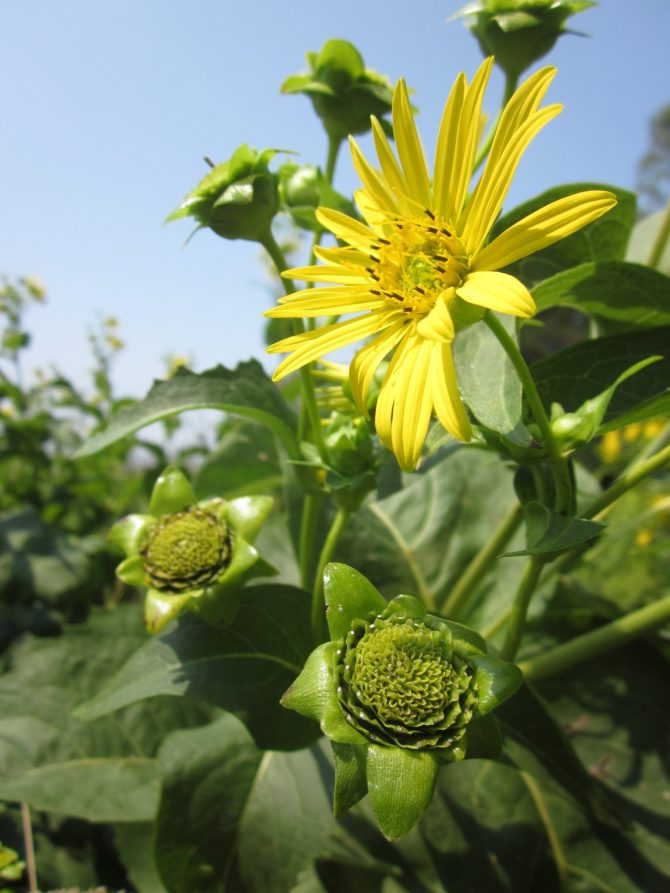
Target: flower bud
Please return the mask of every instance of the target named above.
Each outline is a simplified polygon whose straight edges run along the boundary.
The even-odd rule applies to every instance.
[[[190,482],[177,468],[168,467],[156,481],[150,498],[150,514],[132,514],[120,520],[110,529],[109,540],[128,556],[117,568],[117,575],[124,583],[148,589],[145,600],[145,622],[150,632],[159,632],[185,609],[197,613],[212,625],[219,626],[231,623],[237,609],[241,586],[254,576],[267,576],[276,572],[263,560],[251,544],[272,506],[272,498],[263,496],[243,497],[229,501],[213,498],[198,502]]]
[[[166,222],[190,216],[195,218],[201,228],[207,227],[223,238],[262,241],[270,230],[272,221],[279,208],[278,175],[270,171],[268,165],[276,153],[272,148],[259,152],[243,143],[228,160],[215,166],[186,197],[177,209],[166,218]]]
[[[306,57],[311,70],[307,73],[291,75],[281,87],[283,93],[303,93],[309,97],[331,140],[338,142],[344,140],[348,134],[358,134],[370,131],[370,116],[380,117],[391,110],[392,92],[390,83],[386,77],[366,68],[359,52],[351,43],[343,40],[328,40],[319,53],[308,53]]]
[[[517,77],[551,50],[560,35],[566,32],[565,23],[569,17],[594,5],[590,0],[476,0],[459,11],[456,15],[466,17],[466,23],[476,37],[485,56],[493,55],[497,64],[511,77]]]

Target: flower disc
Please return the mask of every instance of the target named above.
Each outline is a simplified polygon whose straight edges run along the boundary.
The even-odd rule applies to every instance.
[[[368,623],[357,621],[348,635],[337,660],[338,699],[350,723],[371,741],[406,748],[450,748],[463,736],[477,702],[477,693],[473,671],[465,659],[454,652],[448,629],[434,628],[402,614],[393,614],[387,618],[380,614]]]
[[[150,531],[141,552],[145,571],[152,585],[159,590],[178,592],[197,588],[213,581],[229,562],[231,551],[230,533],[227,527],[212,513],[195,507],[188,510],[160,517]]]

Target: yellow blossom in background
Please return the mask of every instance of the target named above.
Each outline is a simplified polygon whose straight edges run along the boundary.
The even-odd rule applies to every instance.
[[[534,136],[561,111],[561,105],[539,106],[556,70],[547,66],[526,80],[505,106],[483,173],[469,196],[480,129],[483,97],[494,60],[486,59],[468,86],[464,73],[458,76],[443,111],[431,177],[415,124],[405,83],[400,81],[393,94],[393,129],[397,158],[379,123],[373,119],[372,128],[380,169],[373,168],[351,138],[353,164],[364,186],[354,195],[365,224],[338,211],[322,208],[316,213],[320,223],[345,243],[345,247],[315,249],[322,264],[287,271],[286,276],[311,283],[326,283],[325,288],[309,288],[281,299],[266,315],[283,318],[357,315],[281,340],[267,349],[272,353],[289,353],[274,373],[275,381],[328,353],[361,340],[372,339],[357,351],[349,367],[350,385],[359,410],[367,415],[366,398],[375,371],[388,355],[392,355],[380,389],[374,421],[381,442],[395,453],[401,467],[410,471],[418,461],[433,412],[451,435],[466,442],[471,436],[470,422],[458,390],[451,345],[458,330],[480,319],[488,309],[531,318],[537,310],[531,294],[518,279],[498,270],[571,234],[605,213],[617,202],[611,192],[586,191],[555,201],[522,219],[487,244],[488,235],[499,214],[521,157]]]
[[[618,431],[608,431],[603,437],[599,445],[599,453],[604,462],[608,464],[616,460],[621,453],[622,447],[620,435]]]
[[[651,530],[645,528],[637,532],[635,539],[635,543],[637,547],[643,548],[647,546],[652,542],[653,538],[653,534]]]

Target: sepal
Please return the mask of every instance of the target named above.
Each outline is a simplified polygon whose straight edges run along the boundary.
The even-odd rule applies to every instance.
[[[152,515],[142,514],[131,514],[116,522],[110,529],[107,535],[108,541],[127,556],[138,555],[144,538],[155,519]]]
[[[365,618],[370,614],[380,613],[386,608],[387,602],[378,590],[361,574],[345,564],[331,563],[325,567],[323,578],[327,620],[330,633],[333,640],[343,639],[346,635],[355,619]]]
[[[518,690],[523,680],[523,675],[517,666],[488,654],[474,655],[469,658],[471,664],[475,670],[475,678],[477,686],[477,704],[474,715],[478,717],[483,716],[493,710],[510,697]]]
[[[190,482],[183,472],[173,466],[168,466],[158,477],[153,487],[150,502],[150,513],[156,517],[162,515],[172,514],[183,510],[196,503],[197,497]]]
[[[381,831],[390,840],[395,840],[407,834],[425,812],[432,798],[440,760],[432,753],[412,751],[399,748],[369,745],[367,759],[367,783],[374,811]]]
[[[366,795],[368,788],[366,773],[366,748],[353,745],[341,744],[331,741],[335,771],[335,779],[333,801],[333,812],[336,819],[350,809]]]

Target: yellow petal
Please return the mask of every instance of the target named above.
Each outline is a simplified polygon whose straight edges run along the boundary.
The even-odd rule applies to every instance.
[[[407,197],[410,189],[397,162],[386,136],[376,118],[372,118],[372,130],[377,154],[381,167],[384,181],[399,201],[401,208],[404,203],[402,200]]]
[[[399,319],[389,328],[358,351],[351,362],[349,369],[349,379],[352,393],[361,413],[367,416],[367,400],[369,388],[376,369],[389,352],[393,349],[403,336],[407,327],[406,319]]]
[[[511,226],[495,239],[472,259],[471,266],[472,270],[496,270],[506,266],[521,258],[536,252],[572,234],[610,210],[616,203],[616,197],[610,192],[594,190],[581,192],[555,201],[532,213]]]
[[[536,112],[516,130],[494,164],[487,165],[467,207],[458,222],[457,229],[467,252],[471,254],[477,253],[501,210],[503,202],[511,184],[516,169],[526,148],[538,132],[561,111],[562,106],[554,104]]]
[[[472,174],[480,129],[483,98],[494,60],[490,57],[483,62],[466,91],[458,124],[455,154],[451,160],[450,169],[444,175],[444,184],[440,185],[441,201],[445,203],[439,209],[446,219],[455,220],[461,212]],[[441,138],[445,139],[441,132]]]
[[[358,318],[340,322],[298,335],[283,339],[267,348],[267,353],[280,353],[292,351],[291,355],[282,361],[273,375],[275,381],[311,362],[331,352],[377,333],[396,321],[399,314],[382,311],[374,311]]]
[[[313,265],[304,267],[291,269],[281,275],[285,278],[291,278],[309,282],[330,282],[338,284],[369,285],[369,275],[337,265]]]
[[[344,266],[360,266],[365,267],[370,265],[371,259],[368,253],[364,253],[357,248],[349,247],[342,247],[326,248],[316,245],[314,249],[315,256],[322,261],[336,265],[341,264]]]
[[[357,295],[355,289],[349,289],[349,293],[336,299],[319,296],[319,291],[332,291],[328,289],[313,289],[305,292],[305,297],[301,299],[293,299],[264,312],[265,316],[271,318],[294,318],[328,316],[336,316],[352,313],[358,313],[365,310],[379,309],[387,305],[387,300],[373,295],[367,290]],[[332,290],[339,292],[343,290]]]
[[[425,208],[430,207],[430,189],[425,157],[416,128],[405,82],[401,79],[394,90],[392,110],[394,137],[404,176],[408,188],[407,193]]]
[[[337,210],[322,207],[317,209],[316,216],[320,224],[329,230],[339,239],[361,248],[367,248],[375,239],[375,233],[363,224],[351,217]]]
[[[443,112],[437,141],[434,171],[434,207],[441,216],[448,219],[452,216],[454,199],[452,182],[455,166],[458,160],[457,147],[459,138],[461,113],[467,89],[465,75],[461,72],[453,86]]]
[[[528,289],[515,277],[508,274],[497,272],[482,271],[469,274],[462,285],[456,289],[456,294],[463,300],[474,305],[520,317],[532,317],[536,312],[536,306]]]
[[[432,364],[430,376],[430,384],[432,391],[432,397],[437,417],[445,429],[456,438],[465,442],[469,441],[472,436],[472,431],[466,410],[459,393],[451,348],[450,344],[442,344],[432,352]]]
[[[428,429],[433,407],[431,389],[428,383],[433,350],[440,349],[435,344],[418,338],[407,352],[397,370],[396,375],[392,425],[392,447],[400,465],[405,471],[411,471],[418,462]]]
[[[365,190],[379,207],[390,210],[397,213],[398,208],[393,197],[378,174],[366,160],[353,137],[349,137],[352,159],[354,167],[363,184]]]
[[[387,449],[392,450],[392,429],[393,407],[395,396],[395,385],[397,378],[396,372],[408,350],[417,341],[415,326],[411,325],[406,327],[404,335],[397,347],[390,361],[381,386],[375,409],[374,425],[381,442]]]
[[[455,335],[454,325],[449,310],[449,302],[454,293],[454,289],[449,289],[439,295],[434,306],[427,316],[418,323],[417,332],[422,337],[435,342],[451,342]]]
[[[347,300],[352,296],[357,297],[361,295],[369,295],[369,287],[365,285],[356,286],[352,285],[346,285],[337,287],[321,287],[305,288],[289,294],[281,296],[277,301],[280,305],[294,301],[301,301],[307,298],[319,298],[324,300],[328,299],[336,303],[343,298]]]

